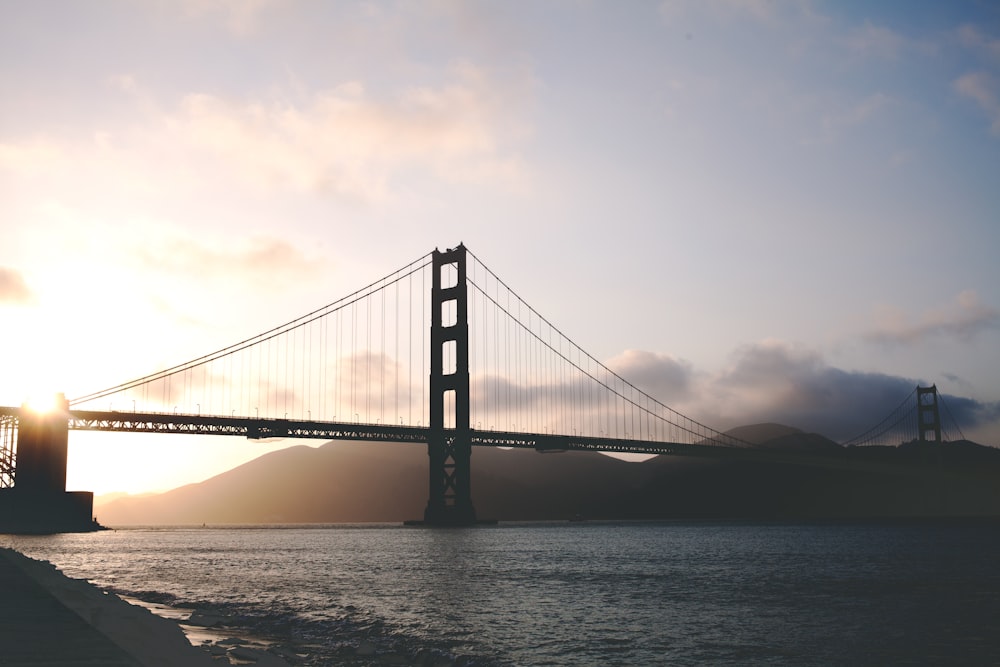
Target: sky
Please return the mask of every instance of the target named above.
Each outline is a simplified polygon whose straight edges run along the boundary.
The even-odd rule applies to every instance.
[[[594,356],[685,414],[720,428],[775,421],[842,440],[882,419],[917,384],[936,384],[966,438],[1000,447],[1000,6],[993,2],[851,2],[732,0],[473,2],[299,2],[292,0],[41,0],[0,3],[0,341],[6,354],[0,379],[0,405],[19,405],[30,395],[58,390],[74,397],[167,367],[248,337],[339,298],[433,250],[464,243],[524,299]],[[274,448],[297,443],[71,433],[68,485],[97,492],[161,490],[203,479]]]

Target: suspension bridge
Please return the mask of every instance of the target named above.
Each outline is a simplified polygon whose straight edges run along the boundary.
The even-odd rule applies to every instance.
[[[601,452],[773,460],[801,459],[810,453],[763,449],[714,429],[667,406],[595,358],[534,309],[463,245],[443,251],[437,250],[340,299],[275,328],[197,358],[112,387],[67,400],[55,412],[37,413],[26,407],[0,407],[0,494],[12,491],[18,511],[34,517],[30,508],[47,499],[67,512],[90,519],[86,496],[58,500],[65,491],[68,431],[77,430],[242,436],[248,438],[303,438],[427,444],[429,459],[429,494],[423,522],[433,525],[467,525],[477,521],[471,494],[470,456],[473,446],[531,448],[540,451],[592,450]],[[937,389],[917,388],[889,416],[845,445],[898,444],[915,440],[943,441]]]

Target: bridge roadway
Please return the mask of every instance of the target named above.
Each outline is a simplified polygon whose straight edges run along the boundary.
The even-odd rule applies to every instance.
[[[120,432],[239,436],[254,440],[273,438],[295,438],[389,442],[427,443],[430,433],[429,427],[382,424],[188,414],[82,410],[72,409],[67,411],[69,430]],[[534,449],[540,452],[585,451],[636,454],[644,454],[828,465],[841,459],[828,452],[789,451],[756,447],[749,444],[741,447],[706,441],[696,444],[639,440],[618,438],[558,435],[470,429],[469,436],[472,446],[480,446]],[[0,416],[19,417],[22,408],[0,407]]]

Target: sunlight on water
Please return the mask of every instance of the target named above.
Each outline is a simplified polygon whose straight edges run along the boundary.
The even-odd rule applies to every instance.
[[[1000,618],[1000,575],[992,565],[1000,543],[1000,526],[986,522],[842,525],[652,524],[527,524],[475,529],[440,530],[373,527],[124,530],[104,533],[42,537],[0,537],[0,544],[55,562],[65,573],[142,600],[218,613],[237,631],[307,648],[309,665],[333,664],[364,640],[374,642],[380,652],[465,657],[462,664],[519,665],[762,663],[783,665],[912,662],[935,656],[966,663],[996,663],[1000,649],[989,619]]]

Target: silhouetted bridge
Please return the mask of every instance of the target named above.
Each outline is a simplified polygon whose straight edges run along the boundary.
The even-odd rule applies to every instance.
[[[477,520],[471,499],[470,459],[472,446],[527,448],[543,451],[591,451],[819,463],[831,453],[763,449],[711,428],[668,407],[584,351],[525,302],[462,245],[420,259],[350,295],[285,324],[194,360],[63,403],[59,410],[42,415],[25,407],[0,408],[0,491],[16,493],[21,506],[64,493],[68,431],[73,430],[241,436],[252,439],[285,438],[427,443],[429,456],[429,497],[424,522],[436,525],[467,525]],[[918,388],[891,414],[849,444],[897,444],[917,439],[941,442],[941,425],[936,388]]]

